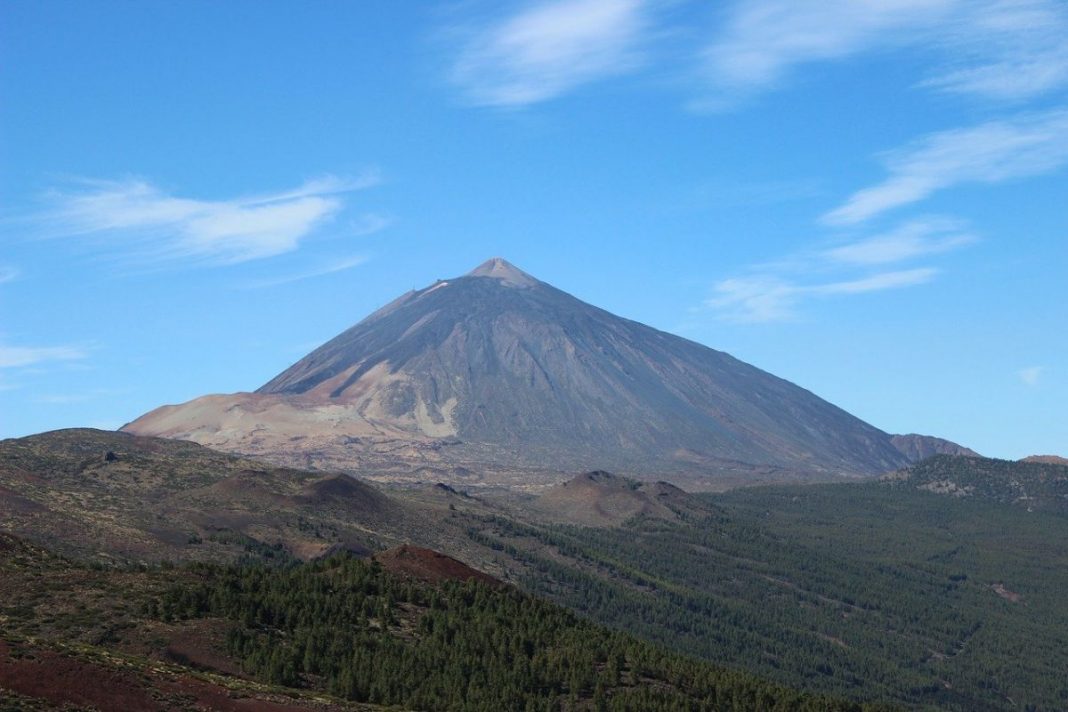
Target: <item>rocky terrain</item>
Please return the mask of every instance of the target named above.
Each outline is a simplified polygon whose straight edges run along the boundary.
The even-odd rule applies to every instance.
[[[966,499],[979,499],[1017,506],[1030,512],[1042,511],[1054,514],[1068,515],[1068,465],[1044,460],[1027,459],[1019,461],[945,455],[937,455],[886,477],[885,481],[897,486],[909,486],[933,493]]]
[[[915,434],[891,436],[891,443],[912,462],[918,462],[938,454],[979,457],[981,456],[971,449],[941,438]]]
[[[466,486],[503,485],[536,489],[568,478],[578,471],[602,469],[642,478],[665,479],[693,490],[777,480],[882,474],[932,452],[965,451],[952,443],[915,436],[892,437],[797,386],[708,347],[608,313],[536,279],[498,258],[465,275],[405,294],[306,356],[253,393],[206,396],[181,405],[160,407],[124,427],[127,432],[187,440],[295,467],[342,470],[380,481],[445,481]]]
[[[1033,455],[1021,459],[1021,462],[1030,462],[1047,464],[1068,465],[1068,458],[1055,455]]]
[[[241,557],[311,559],[339,549],[363,553],[413,541],[486,560],[486,555],[471,552],[458,520],[466,510],[486,511],[485,503],[437,488],[411,492],[412,497],[395,497],[348,475],[281,468],[185,442],[88,429],[70,429],[0,442],[0,531],[22,536],[64,553],[105,562],[177,560],[231,561]]]

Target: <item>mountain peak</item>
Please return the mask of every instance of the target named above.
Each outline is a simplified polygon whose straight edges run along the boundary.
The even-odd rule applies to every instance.
[[[538,281],[530,275],[524,272],[501,257],[494,257],[481,264],[464,276],[473,277],[485,277],[494,278],[510,285],[526,287],[536,285]]]
[[[626,475],[680,478],[694,488],[707,486],[703,478],[774,477],[774,472],[879,474],[909,463],[886,434],[792,384],[700,344],[613,315],[539,281],[498,257],[462,277],[430,286],[392,303],[311,352],[253,393],[211,397],[149,413],[126,429],[133,433],[186,437],[216,447],[334,470],[368,472],[410,481],[429,477],[467,484],[472,473],[490,472],[496,483],[523,482],[527,471],[542,485],[562,471],[608,469]]]

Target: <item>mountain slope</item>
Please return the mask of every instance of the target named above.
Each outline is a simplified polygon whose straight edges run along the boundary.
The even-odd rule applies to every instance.
[[[62,552],[106,561],[201,560],[231,560],[244,556],[307,559],[340,549],[365,552],[406,541],[446,548],[453,554],[471,555],[461,533],[448,527],[448,504],[420,503],[389,495],[348,475],[317,473],[277,467],[208,449],[198,444],[88,429],[71,429],[0,441],[0,531],[23,537]],[[465,509],[479,509],[478,501],[463,503]]]
[[[758,710],[769,709],[854,711],[884,709],[802,692],[760,678],[676,654],[581,619],[554,605],[527,596],[509,587],[446,580],[430,584],[346,554],[292,567],[210,566],[128,569],[88,568],[0,533],[0,710],[77,710],[267,712],[409,710]]]
[[[1033,455],[1020,459],[1021,462],[1041,463],[1046,464],[1068,465],[1068,458],[1055,455]]]
[[[580,475],[567,482],[549,488],[533,502],[526,505],[528,511],[547,521],[556,521],[584,526],[617,526],[637,515],[668,521],[676,521],[685,516],[707,516],[708,510],[700,501],[682,490],[666,482],[641,482],[619,477],[606,472],[596,471]]]
[[[155,410],[125,427],[129,432],[175,437],[297,465],[387,470],[403,461],[420,465],[551,471],[602,469],[657,476],[683,472],[710,475],[781,471],[830,474],[877,474],[906,464],[907,458],[891,443],[890,436],[795,385],[705,346],[613,315],[539,281],[497,258],[466,275],[406,294],[309,354],[254,393],[209,397]]]
[[[937,455],[885,477],[885,481],[897,486],[906,486],[955,498],[991,500],[1003,504],[1009,504],[1025,508],[1028,512],[1039,511],[1068,516],[1068,465],[1038,461],[1011,461],[988,458]]]
[[[1059,709],[1068,692],[1062,681],[1068,632],[1062,593],[1068,587],[1068,517],[1053,516],[1055,501],[1065,502],[1068,467],[956,458],[938,472],[928,467],[916,466],[917,480],[883,478],[841,484],[739,488],[723,495],[691,495],[662,483],[636,482],[598,472],[546,490],[540,498],[518,493],[480,492],[476,497],[440,485],[381,492],[352,478],[272,467],[184,442],[80,429],[0,442],[0,555],[6,532],[98,563],[161,560],[301,559],[348,549],[367,551],[408,543],[436,550],[523,590],[548,597],[586,617],[680,651],[775,679],[782,685],[849,696],[858,700],[896,700],[912,707],[937,706],[939,709]],[[382,567],[412,579],[442,575],[468,579],[472,572],[450,559],[408,546],[378,556]],[[108,597],[69,595],[49,582],[28,578],[38,615],[70,624],[82,621],[105,624],[94,612],[74,614],[80,602],[108,602]],[[3,594],[9,580],[0,562],[0,628],[30,611]],[[924,488],[918,472],[926,467],[936,481],[950,480],[971,496],[943,496]],[[578,526],[592,512],[610,515],[594,528]],[[175,650],[191,660],[204,660],[180,640]],[[35,597],[44,592],[65,602],[59,609]]]
[[[915,434],[905,434],[891,436],[891,443],[911,461],[916,462],[926,459],[935,455],[945,455],[981,457],[977,452],[948,440],[930,436]]]

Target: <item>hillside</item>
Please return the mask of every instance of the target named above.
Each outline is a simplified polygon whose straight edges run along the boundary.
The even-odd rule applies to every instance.
[[[214,395],[148,413],[123,428],[132,433],[185,439],[294,466],[347,470],[382,480],[426,479],[427,467],[441,472],[435,479],[462,484],[545,485],[559,480],[564,472],[604,469],[632,476],[667,478],[692,488],[717,484],[845,474],[880,474],[909,462],[886,434],[799,387],[713,349],[605,312],[534,278],[497,258],[465,275],[407,293],[307,355],[253,393]]]
[[[965,458],[939,455],[918,463],[887,477],[887,481],[897,486],[907,486],[934,493],[964,499],[982,499],[1020,507],[1030,512],[1039,510],[1068,516],[1068,465],[1048,463],[1043,461],[1012,461],[969,457]]]
[[[70,430],[0,443],[0,486],[5,487],[0,529],[107,567],[164,561],[263,562],[286,569],[300,560],[347,551],[379,551],[380,566],[411,582],[480,578],[476,571],[575,611],[582,617],[697,658],[770,679],[783,686],[853,699],[966,711],[1058,708],[1068,692],[1059,673],[1068,663],[1062,593],[1068,586],[1064,541],[1068,540],[1068,519],[1049,507],[1026,507],[999,496],[945,496],[903,478],[798,487],[753,487],[720,494],[691,495],[672,486],[591,472],[537,496],[482,492],[477,497],[442,484],[384,492],[349,477],[276,468],[188,443],[88,430]],[[960,488],[988,476],[964,468],[990,464],[974,458],[945,458]],[[53,584],[39,581],[34,590],[47,595]],[[1064,471],[1051,465],[1028,465],[1036,471]],[[1024,480],[1028,497],[1040,491]]]
[[[1062,465],[1068,465],[1068,458],[1055,455],[1032,455],[1022,459],[1021,462],[1029,462]]]
[[[243,556],[306,559],[339,549],[364,552],[412,541],[470,555],[460,529],[448,527],[449,501],[419,502],[399,499],[348,475],[317,473],[273,466],[185,442],[88,429],[70,429],[0,442],[0,532],[6,531],[73,555],[119,561],[198,560],[230,561]],[[481,503],[466,499],[463,506],[479,508]]]
[[[936,455],[952,455],[980,457],[978,453],[968,448],[944,439],[935,437],[915,434],[891,436],[891,443],[912,462],[917,462]]]
[[[580,620],[560,608],[512,591],[475,582],[422,584],[343,554],[296,567],[197,567],[136,570],[86,568],[0,533],[0,706],[4,709],[72,709],[66,705],[140,711],[192,708],[210,710],[282,712],[385,709],[469,710],[554,709],[581,710],[755,710],[760,709],[861,710],[860,706],[795,691],[667,652]]]
[[[548,489],[535,500],[526,504],[525,509],[534,516],[546,520],[588,526],[615,526],[639,515],[674,522],[686,517],[707,514],[707,507],[684,491],[666,482],[651,482],[632,480],[600,471],[583,474]]]
[[[224,652],[226,628],[220,621],[167,621],[146,612],[152,603],[177,586],[188,586],[198,580],[197,574],[171,568],[134,569],[89,567],[12,536],[0,532],[0,710],[83,712],[118,710],[125,712],[163,712],[182,709],[213,710],[224,712],[372,712],[384,708],[266,684],[242,673],[239,662]]]
[[[686,652],[765,675],[785,684],[867,700],[889,701],[915,708],[968,712],[1024,709],[1057,710],[1068,693],[1061,670],[1068,664],[1063,592],[1068,585],[1068,519],[988,499],[949,497],[885,480],[856,483],[742,488],[725,493],[700,495],[709,513],[688,523],[641,516],[614,527],[539,526],[500,518],[485,519],[472,535],[481,544],[506,552],[526,565],[518,584],[596,620]]]
[[[981,710],[1063,710],[1068,688],[1063,671],[1068,664],[1068,631],[1063,592],[1068,586],[1068,520],[1050,510],[1033,511],[982,497],[953,497],[889,481],[806,487],[774,487],[739,490],[710,498],[739,526],[755,526],[769,542],[740,555],[752,560],[717,572],[720,578],[739,567],[766,574],[780,590],[762,606],[752,604],[761,595],[744,583],[734,599],[747,601],[741,608],[754,612],[757,631],[774,631],[773,611],[796,606],[793,626],[811,636],[826,636],[833,675],[848,680],[842,665],[868,679],[867,685],[884,684],[897,689],[896,698],[909,704],[971,712]],[[660,543],[648,548],[675,552],[679,547]],[[766,658],[755,670],[778,667],[773,659]],[[669,565],[653,566],[649,574],[663,576]],[[956,458],[958,466],[976,466],[973,458]],[[670,565],[685,571],[687,558]],[[869,663],[857,665],[869,653]],[[640,551],[627,560],[641,559]]]
[[[434,584],[449,581],[459,582],[476,581],[491,587],[499,587],[505,585],[501,581],[458,560],[445,554],[428,549],[405,544],[374,554],[372,559],[393,575]]]

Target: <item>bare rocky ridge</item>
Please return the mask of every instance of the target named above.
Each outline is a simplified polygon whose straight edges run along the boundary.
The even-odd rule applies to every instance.
[[[565,473],[602,468],[638,477],[667,479],[693,488],[803,476],[872,475],[899,468],[910,460],[886,434],[799,387],[720,352],[593,307],[495,257],[466,275],[407,293],[304,357],[253,393],[208,396],[150,412],[123,428],[129,432],[183,439],[294,466],[345,470],[378,480],[445,481],[467,486],[494,484],[531,487],[565,479]]]
[[[1020,462],[1039,463],[1045,464],[1068,465],[1068,458],[1055,455],[1032,455],[1021,459]]]
[[[940,438],[930,436],[914,434],[892,435],[891,443],[911,461],[916,462],[926,459],[935,455],[952,455],[957,456],[980,457],[979,453],[953,442]]]

